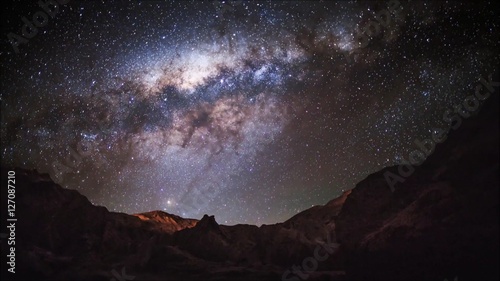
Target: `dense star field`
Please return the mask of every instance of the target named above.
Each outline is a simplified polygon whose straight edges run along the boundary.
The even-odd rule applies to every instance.
[[[487,77],[498,64],[499,32],[498,6],[494,2],[362,1],[240,1],[230,2],[190,1],[72,1],[59,6],[44,26],[37,28],[36,35],[17,45],[9,41],[9,33],[22,37],[23,17],[33,23],[33,13],[43,10],[36,1],[13,1],[2,10],[1,87],[1,146],[2,164],[48,172],[62,186],[80,191],[93,203],[115,211],[130,213],[160,210],[186,217],[199,218],[204,214],[212,214],[223,224],[245,223],[266,224],[282,221],[313,205],[326,203],[368,175],[386,166],[398,164],[416,147],[414,140],[429,138],[435,128],[444,126],[443,114],[473,93],[480,77]],[[363,35],[363,27],[378,18],[383,22],[367,31],[372,36]]]

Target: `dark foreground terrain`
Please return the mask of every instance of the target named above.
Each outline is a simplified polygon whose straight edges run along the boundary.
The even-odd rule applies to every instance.
[[[374,279],[415,280],[419,279],[498,280],[499,217],[498,178],[499,173],[498,128],[498,98],[495,92],[477,115],[469,118],[455,131],[451,131],[446,142],[437,145],[435,152],[392,192],[385,178],[388,171],[398,175],[398,167],[390,167],[369,176],[350,191],[322,206],[316,206],[302,212],[282,223],[261,226],[245,225],[226,226],[218,224],[215,217],[205,215],[201,220],[189,219],[158,211],[134,215],[110,212],[106,208],[93,205],[77,191],[65,189],[55,183],[45,174],[16,168],[16,215],[19,219],[16,228],[16,278],[44,280],[240,280],[347,280]],[[7,168],[2,168],[2,190],[6,188]],[[8,248],[6,240],[2,237],[2,255],[4,259]],[[320,253],[324,260],[314,259],[315,252]],[[312,268],[313,272],[305,272],[304,267]]]

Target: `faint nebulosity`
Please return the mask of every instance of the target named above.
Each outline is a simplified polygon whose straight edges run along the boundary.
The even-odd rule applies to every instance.
[[[13,1],[4,11],[1,57],[2,164],[24,167],[54,174],[54,162],[70,167],[58,181],[65,187],[78,190],[94,203],[115,211],[130,213],[160,210],[186,217],[198,218],[211,213],[223,224],[247,223],[258,224],[282,221],[313,205],[322,204],[339,195],[372,172],[397,163],[415,148],[414,140],[428,138],[433,129],[443,125],[442,114],[472,93],[479,77],[487,77],[498,63],[499,29],[498,7],[494,2],[424,1],[400,2],[400,14],[391,14],[391,23],[370,39],[367,47],[361,47],[357,30],[365,26],[377,12],[387,8],[390,1],[259,1],[227,2],[231,9],[206,1],[74,1],[62,6],[54,18],[15,53],[7,39],[8,32],[20,33],[23,15],[28,18],[40,9],[35,2]]]

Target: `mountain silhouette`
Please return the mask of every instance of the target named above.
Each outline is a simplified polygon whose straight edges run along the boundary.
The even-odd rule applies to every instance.
[[[47,174],[41,174],[36,171],[16,168],[16,215],[19,219],[16,225],[16,278],[20,280],[32,279],[43,280],[117,280],[116,275],[125,273],[137,280],[300,280],[302,274],[309,280],[367,280],[371,279],[402,280],[457,278],[463,280],[498,279],[499,244],[498,181],[498,96],[493,96],[476,114],[464,121],[460,128],[450,132],[446,141],[436,145],[435,150],[422,165],[416,166],[413,173],[391,189],[386,176],[389,172],[398,176],[398,166],[388,167],[367,177],[352,189],[322,206],[315,206],[301,212],[282,223],[258,226],[241,224],[229,226],[219,224],[213,216],[207,215],[200,219],[188,219],[160,211],[131,215],[109,211],[104,207],[94,205],[77,191],[66,189],[54,183]],[[294,273],[292,269],[295,265],[303,268],[318,248],[336,245],[326,260],[316,261],[314,271]],[[2,167],[2,188],[6,183],[7,167]],[[9,249],[4,235],[2,237],[2,254]]]

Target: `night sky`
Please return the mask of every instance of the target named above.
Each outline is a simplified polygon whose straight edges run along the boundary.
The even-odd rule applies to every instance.
[[[430,137],[433,129],[444,124],[442,114],[472,94],[479,77],[487,77],[499,63],[499,25],[498,6],[492,2],[364,1],[264,1],[215,3],[206,1],[69,1],[31,38],[14,49],[8,38],[9,33],[22,34],[23,16],[32,21],[34,12],[42,10],[35,0],[8,3],[2,8],[1,87],[1,164],[47,172],[62,186],[79,191],[93,203],[115,211],[133,213],[160,210],[196,219],[210,213],[222,224],[248,223],[261,225],[283,221],[311,206],[325,203],[351,188],[366,176],[386,166],[397,164],[416,147],[413,141]],[[376,12],[393,7],[378,33],[368,38],[359,31],[375,18]]]

